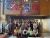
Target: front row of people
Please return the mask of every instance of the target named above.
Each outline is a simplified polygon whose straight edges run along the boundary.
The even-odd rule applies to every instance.
[[[24,36],[24,37],[28,36],[32,37],[30,36],[37,37],[41,36],[41,28],[40,30],[41,26],[40,23],[36,22],[31,22],[31,21],[27,23],[24,23],[24,25],[18,25],[15,21],[15,25],[14,23],[10,23],[8,28],[9,30],[9,32],[7,33],[12,34],[18,36]],[[10,26],[11,26],[11,27],[10,28]]]

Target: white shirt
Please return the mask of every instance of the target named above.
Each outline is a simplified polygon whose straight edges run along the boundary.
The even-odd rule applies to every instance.
[[[35,29],[37,28],[37,24],[35,22],[33,25],[34,30]]]

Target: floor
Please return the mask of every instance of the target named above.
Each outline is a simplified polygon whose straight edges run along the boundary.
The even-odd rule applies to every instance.
[[[28,37],[29,38],[50,38],[50,33],[43,33],[43,36],[45,37]],[[0,38],[7,38],[7,35],[8,34],[0,34]],[[15,36],[10,36],[8,38],[18,38]],[[26,38],[26,37],[22,37],[22,38]]]

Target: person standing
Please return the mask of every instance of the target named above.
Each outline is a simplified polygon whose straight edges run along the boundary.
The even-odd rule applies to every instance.
[[[33,24],[30,20],[30,27],[33,32]]]
[[[9,33],[7,34],[12,35],[14,31],[14,24],[12,20],[13,19],[9,19],[8,27]]]

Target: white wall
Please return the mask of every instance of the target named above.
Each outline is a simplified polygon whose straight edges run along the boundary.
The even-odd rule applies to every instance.
[[[44,19],[42,20],[43,24],[43,29],[48,30],[48,24],[47,19]]]
[[[50,31],[50,19],[48,19],[48,31]]]

